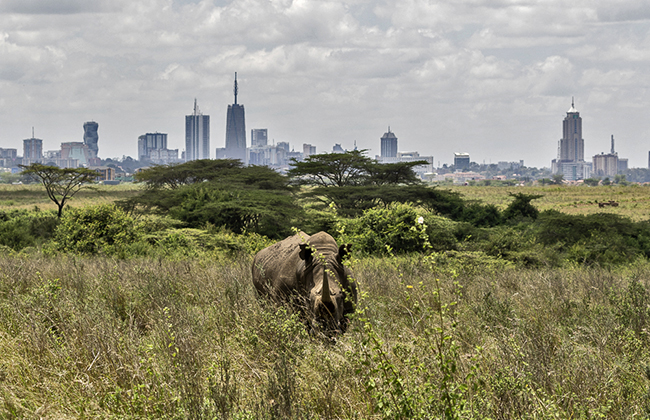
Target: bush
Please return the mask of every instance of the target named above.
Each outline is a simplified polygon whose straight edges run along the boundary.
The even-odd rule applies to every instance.
[[[627,218],[607,213],[598,213],[584,216],[580,215],[568,215],[555,211],[546,211],[541,213],[533,228],[537,240],[544,245],[557,247],[559,251],[563,252],[568,260],[588,264],[599,264],[609,265],[629,262],[640,256],[650,257],[650,224],[646,222],[635,222]]]
[[[119,208],[114,205],[101,205],[69,210],[63,215],[60,225],[56,229],[54,239],[49,248],[50,251],[56,251],[69,252],[74,254],[91,255],[99,254],[127,256],[129,246],[138,241],[142,234],[142,226],[138,225],[134,219]]]
[[[425,250],[425,246],[429,241],[424,224],[424,218],[420,219],[417,211],[413,206],[406,204],[394,204],[386,208],[375,208],[367,210],[359,217],[355,219],[343,219],[338,222],[337,230],[340,235],[338,239],[338,243],[351,243],[354,250],[366,254],[400,254]],[[443,225],[439,223],[435,229],[443,229]]]
[[[19,251],[27,247],[36,247],[41,245],[48,241],[53,235],[55,229],[58,224],[58,220],[55,212],[45,212],[35,211],[29,212],[25,210],[16,210],[9,212],[0,212],[0,245]]]

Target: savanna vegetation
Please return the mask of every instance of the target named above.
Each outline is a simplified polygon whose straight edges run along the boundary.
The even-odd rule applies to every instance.
[[[0,191],[0,418],[251,418],[503,419],[520,418],[647,418],[650,414],[650,227],[647,216],[618,214],[635,197],[641,202],[643,187],[563,187],[495,189],[491,187],[431,188],[410,177],[410,167],[394,167],[394,173],[381,172],[361,155],[344,156],[356,178],[340,185],[316,176],[341,166],[336,156],[324,156],[319,168],[295,165],[300,172],[287,177],[260,167],[244,167],[235,161],[203,161],[142,171],[138,188],[98,186],[93,190],[80,190],[58,218],[41,186],[7,186]],[[299,314],[257,298],[250,280],[250,266],[254,253],[296,229],[312,233],[325,229],[341,243],[352,243],[353,256],[348,262],[362,293],[348,331],[334,340],[309,332]],[[615,196],[622,205],[580,214],[566,211],[568,201],[591,189]]]

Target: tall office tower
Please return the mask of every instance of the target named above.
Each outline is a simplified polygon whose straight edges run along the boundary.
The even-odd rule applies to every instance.
[[[257,147],[266,146],[268,143],[268,138],[267,129],[251,129],[251,147]]]
[[[390,125],[388,128],[388,132],[383,135],[380,140],[381,142],[381,158],[388,157],[397,157],[397,151],[398,147],[397,143],[398,139],[390,130]]]
[[[158,150],[167,149],[167,133],[147,133],[138,137],[138,160],[150,160],[151,150]]]
[[[88,146],[93,158],[98,157],[98,123],[92,121],[84,123],[83,128],[84,130],[83,143]]]
[[[23,164],[27,165],[31,163],[39,162],[43,159],[42,146],[42,139],[34,138],[34,134],[33,134],[32,138],[23,140]]]
[[[246,163],[246,141],[245,118],[245,113],[244,106],[237,104],[238,87],[237,80],[237,73],[235,73],[234,90],[234,104],[228,106],[227,117],[225,151],[226,157],[234,159],[239,159],[244,163]]]
[[[584,140],[582,137],[582,119],[579,113],[575,108],[573,99],[572,98],[571,108],[567,111],[567,115],[563,121],[563,137],[559,140],[558,154],[558,158],[552,161],[552,172],[563,174],[565,180],[572,181],[587,178],[591,175],[592,164],[584,161]]]
[[[584,141],[582,137],[582,119],[578,111],[575,109],[573,99],[572,101],[571,108],[567,111],[567,115],[563,122],[563,137],[560,141],[560,154],[559,158],[561,162],[575,162],[584,161]]]
[[[194,110],[192,115],[186,116],[186,143],[185,160],[188,161],[200,159],[210,159],[210,132],[209,115],[203,115],[199,109],[195,98],[194,105]]]

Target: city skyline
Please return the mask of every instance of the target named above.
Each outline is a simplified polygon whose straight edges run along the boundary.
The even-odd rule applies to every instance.
[[[646,167],[650,140],[650,126],[645,115],[650,104],[646,72],[650,58],[650,4],[646,1],[606,2],[581,0],[573,2],[486,1],[428,2],[274,0],[270,1],[151,0],[147,2],[99,1],[8,0],[0,3],[0,86],[4,87],[0,105],[0,147],[20,149],[34,126],[45,150],[59,149],[61,143],[82,140],[81,125],[88,120],[100,123],[100,157],[137,156],[137,137],[147,132],[168,132],[170,149],[184,149],[184,120],[188,104],[197,96],[206,115],[212,115],[210,155],[214,158],[215,148],[225,147],[224,109],[231,100],[232,73],[238,70],[248,126],[268,128],[269,142],[288,142],[298,150],[304,142],[327,152],[335,142],[347,149],[369,149],[371,157],[380,154],[379,138],[389,124],[399,137],[400,150],[435,156],[436,164],[453,162],[453,152],[468,152],[477,163],[524,160],[528,166],[549,167],[562,134],[559,123],[574,96],[584,122],[585,158],[607,150],[611,135],[616,136],[619,155],[629,157],[629,167]]]

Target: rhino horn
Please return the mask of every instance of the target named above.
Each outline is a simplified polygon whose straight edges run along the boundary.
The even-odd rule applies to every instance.
[[[322,286],[322,294],[321,298],[322,302],[326,302],[327,303],[332,302],[330,292],[328,279],[327,268],[324,269],[324,274]]]

